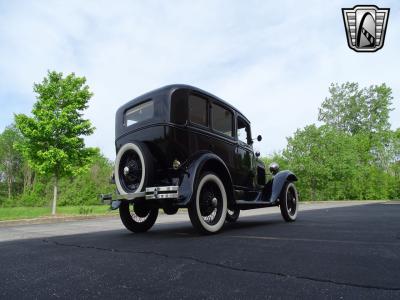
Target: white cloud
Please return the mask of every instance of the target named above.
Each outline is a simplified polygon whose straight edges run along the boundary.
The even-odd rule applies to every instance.
[[[299,128],[316,121],[318,107],[327,94],[330,82],[357,81],[364,85],[385,82],[394,89],[396,111],[392,115],[393,126],[400,127],[400,91],[397,78],[400,63],[397,58],[400,48],[399,5],[395,2],[378,2],[378,6],[392,7],[385,48],[375,54],[358,54],[347,48],[340,8],[350,6],[348,2],[311,1],[306,3],[253,1],[247,2],[217,1],[159,1],[141,2],[123,1],[113,2],[83,1],[63,2],[41,1],[29,4],[11,2],[0,11],[0,54],[3,59],[0,65],[0,102],[6,107],[1,113],[0,123],[3,127],[12,121],[11,112],[28,112],[35,101],[31,84],[42,79],[48,68],[86,76],[95,95],[86,114],[97,128],[96,134],[86,139],[89,145],[100,147],[108,157],[114,158],[114,114],[117,108],[128,100],[152,89],[171,83],[188,83],[209,91],[235,105],[252,121],[254,134],[262,133],[264,140],[258,146],[263,154],[282,149],[286,143],[285,138]]]

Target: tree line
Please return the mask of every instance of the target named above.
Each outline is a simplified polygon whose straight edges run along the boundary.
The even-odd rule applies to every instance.
[[[14,125],[9,125],[0,135],[0,206],[47,206],[52,202],[54,194],[54,180],[50,177],[32,169],[19,151],[15,149],[15,144],[23,138],[20,132]],[[58,183],[59,194],[58,205],[62,206],[67,205],[94,205],[99,204],[98,194],[103,193],[111,193],[113,189],[109,182],[109,178],[112,171],[112,162],[102,155],[99,149],[93,149],[94,153],[90,163],[85,170],[77,174],[61,178]]]
[[[267,164],[275,160],[281,165],[281,169],[292,169],[299,178],[298,186],[302,200],[382,199],[400,199],[400,128],[392,131],[388,113],[392,110],[392,89],[384,84],[360,88],[358,84],[349,82],[341,84],[332,84],[329,89],[330,95],[324,100],[319,109],[318,118],[319,124],[312,124],[296,131],[291,137],[287,138],[287,145],[284,150],[264,159]]]
[[[273,161],[278,162],[282,169],[289,169],[295,172],[299,179],[297,183],[302,200],[381,199],[400,199],[400,128],[393,130],[389,120],[393,97],[391,88],[383,84],[360,88],[359,84],[346,82],[342,84],[332,84],[329,88],[329,95],[322,103],[318,113],[318,124],[312,124],[297,130],[292,136],[287,138],[287,146],[283,150],[263,159],[267,165]],[[54,214],[57,205],[86,205],[99,203],[98,194],[113,192],[113,187],[108,182],[112,169],[112,163],[100,153],[99,149],[85,147],[84,136],[90,135],[95,130],[90,121],[84,118],[84,112],[92,95],[84,77],[78,77],[73,74],[65,75],[52,71],[39,83],[33,85],[37,99],[30,116],[19,114],[15,115],[15,123],[7,127],[0,135],[0,206],[42,206],[52,204]]]

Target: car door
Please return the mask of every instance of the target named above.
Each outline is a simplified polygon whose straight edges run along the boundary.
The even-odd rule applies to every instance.
[[[234,183],[238,188],[245,189],[254,189],[255,165],[255,158],[252,145],[252,141],[250,129],[250,125],[245,119],[238,115],[236,122],[236,128],[237,144],[235,154],[235,178]]]
[[[231,175],[234,170],[235,165],[234,162],[234,153],[236,145],[234,129],[234,114],[232,110],[227,106],[223,105],[217,101],[212,101],[211,106],[211,132],[208,138],[210,145],[210,150],[218,155],[224,162],[231,173]]]

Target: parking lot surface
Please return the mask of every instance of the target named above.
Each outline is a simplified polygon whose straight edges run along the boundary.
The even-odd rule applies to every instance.
[[[4,226],[0,228],[0,299],[27,298],[131,298],[154,299],[164,298],[245,299],[286,298],[351,299],[400,299],[400,202],[367,203],[363,201],[314,204],[302,204],[298,219],[295,223],[284,223],[277,208],[243,212],[237,223],[226,225],[221,233],[209,236],[198,235],[191,227],[187,214],[179,213],[174,216],[161,215],[155,226],[146,234],[134,234],[127,232],[117,217],[61,223],[15,226]]]

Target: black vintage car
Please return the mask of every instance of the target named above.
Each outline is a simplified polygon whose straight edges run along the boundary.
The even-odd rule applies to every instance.
[[[151,228],[155,222],[160,208],[167,214],[175,214],[179,208],[187,208],[191,222],[196,229],[204,233],[214,233],[220,230],[225,222],[233,222],[237,220],[240,210],[275,206],[279,205],[284,219],[289,222],[296,220],[298,208],[298,195],[294,183],[298,178],[289,171],[279,171],[278,164],[272,164],[270,168],[273,178],[266,182],[265,166],[258,158],[259,154],[253,151],[253,141],[249,120],[231,105],[215,96],[200,89],[186,85],[169,85],[150,92],[138,97],[119,108],[116,114],[115,133],[116,158],[113,179],[117,188],[117,194],[111,204],[113,209],[119,209],[121,219],[126,228],[134,232],[144,232]],[[261,141],[261,135],[256,140]]]

